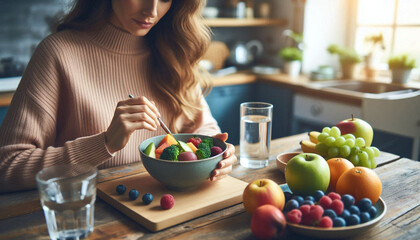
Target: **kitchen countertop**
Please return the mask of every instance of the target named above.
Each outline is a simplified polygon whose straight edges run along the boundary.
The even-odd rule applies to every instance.
[[[238,204],[183,223],[155,233],[150,232],[100,199],[97,199],[95,213],[95,227],[93,232],[87,239],[170,239],[255,239],[251,232],[250,225],[251,217],[245,210],[242,204]],[[387,153],[382,153],[378,160],[378,166],[375,171],[381,179],[383,186],[382,198],[386,203],[388,210],[383,219],[374,227],[361,235],[355,236],[354,239],[418,239],[420,232],[420,186],[418,182],[420,171],[420,162],[415,161]],[[48,234],[43,213],[40,206],[39,197],[36,190],[16,193],[0,194],[0,239],[48,239]],[[234,166],[232,176],[247,182],[262,178],[268,178],[280,184],[285,183],[284,174],[276,167],[275,156],[282,152],[295,151],[299,149],[299,140],[308,139],[307,132],[298,135],[272,140],[270,152],[270,161],[268,167],[256,170],[243,168],[237,162]],[[146,171],[141,163],[128,165],[99,171],[99,183]],[[288,230],[284,239],[307,239]]]
[[[244,71],[220,77],[216,77],[212,78],[215,87],[231,85],[247,84],[257,82],[259,82],[271,85],[290,89],[296,92],[310,95],[314,97],[327,98],[331,100],[343,101],[349,104],[361,105],[362,98],[360,96],[347,94],[338,93],[330,90],[316,88],[311,84],[323,81],[314,81],[303,75],[293,78],[285,74],[274,74],[268,75],[256,74],[248,71]],[[7,91],[0,92],[0,107],[7,106],[10,104],[14,92],[9,90]],[[410,82],[402,86],[409,88],[415,88],[420,89],[420,82]],[[385,78],[376,80],[375,81],[386,83],[390,83],[390,79]]]
[[[297,93],[307,94],[313,97],[326,98],[330,100],[340,101],[355,105],[361,105],[363,99],[359,95],[353,94],[343,94],[330,89],[321,89],[313,85],[316,83],[321,83],[326,81],[312,80],[305,75],[301,75],[297,77],[291,77],[286,74],[272,74],[268,75],[257,74],[250,72],[241,72],[221,77],[216,77],[212,79],[215,87],[228,85],[243,84],[258,82],[275,86],[290,89]],[[410,82],[401,85],[404,87],[411,88],[420,89],[420,82]],[[382,78],[380,79],[376,79],[375,82],[386,83],[391,84],[391,80],[388,78]],[[361,79],[355,79],[359,81],[364,81]]]

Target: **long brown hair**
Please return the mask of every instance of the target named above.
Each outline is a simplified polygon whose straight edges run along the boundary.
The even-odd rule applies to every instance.
[[[151,50],[151,58],[149,63],[155,70],[148,73],[151,85],[155,93],[161,99],[166,99],[165,104],[174,111],[170,118],[169,126],[174,132],[178,132],[182,129],[176,129],[175,124],[176,119],[183,114],[190,123],[194,123],[201,110],[196,88],[200,85],[205,96],[211,89],[210,79],[199,72],[198,63],[206,51],[210,41],[210,30],[204,23],[201,16],[201,11],[205,4],[205,0],[172,0],[171,7],[164,17],[155,25],[145,37],[147,43]],[[56,31],[61,31],[67,29],[90,30],[99,28],[109,21],[112,11],[112,0],[76,0],[70,12],[57,24]]]

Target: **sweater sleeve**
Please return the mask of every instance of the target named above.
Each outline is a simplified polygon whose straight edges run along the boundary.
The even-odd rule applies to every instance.
[[[61,64],[57,53],[59,49],[56,42],[48,38],[40,43],[33,55],[23,75],[4,120],[0,128],[0,192],[22,190],[36,188],[35,176],[37,172],[46,167],[59,164],[76,164],[83,163],[98,166],[112,157],[105,147],[105,136],[104,132],[67,141],[61,146],[57,146],[56,137],[60,115],[58,111],[60,104],[60,91],[66,91],[62,83]]]

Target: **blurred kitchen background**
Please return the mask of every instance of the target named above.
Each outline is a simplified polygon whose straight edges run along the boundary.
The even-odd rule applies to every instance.
[[[221,55],[216,63],[210,62],[218,66],[203,65],[213,70],[233,66],[238,70],[249,69],[257,66],[256,71],[275,71],[283,67],[283,61],[278,52],[285,47],[293,47],[299,44],[290,37],[290,31],[302,35],[301,49],[303,54],[301,73],[309,75],[321,66],[332,66],[337,73],[341,70],[336,57],[325,50],[332,44],[354,49],[362,58],[374,51],[374,67],[376,74],[389,75],[387,61],[390,56],[400,54],[407,54],[420,61],[420,16],[420,3],[416,0],[229,0],[208,0],[206,9],[202,12],[213,32],[214,49]],[[13,0],[0,0],[0,78],[6,78],[20,76],[24,70],[37,44],[46,36],[51,33],[52,24],[69,9],[70,0]],[[367,36],[382,35],[381,43],[372,47],[372,42],[365,41]],[[420,81],[416,68],[411,75],[411,81]],[[362,73],[364,63],[358,65]],[[227,73],[234,71],[228,69]],[[263,68],[272,67],[277,69]]]
[[[213,113],[224,131],[229,131],[232,143],[238,144],[239,103],[251,100],[275,102],[277,114],[273,121],[273,138],[286,136],[309,130],[318,130],[327,124],[334,124],[335,119],[326,120],[316,115],[320,107],[310,108],[314,113],[305,120],[299,113],[304,107],[299,106],[299,88],[319,81],[343,79],[393,83],[389,58],[403,54],[407,58],[420,64],[420,0],[208,0],[203,15],[213,34],[210,47],[200,64],[212,74],[217,84],[207,99],[211,108],[224,104],[224,108],[219,107],[212,109]],[[0,123],[4,116],[13,93],[34,50],[41,40],[51,33],[53,23],[69,9],[71,0],[0,0],[0,96]],[[413,156],[411,146],[418,145],[420,133],[420,120],[418,120],[414,135],[410,134],[394,135],[381,135],[380,131],[375,132],[384,143],[375,143],[381,148],[408,157]],[[250,81],[265,79],[260,76],[278,76],[272,79],[287,77],[289,84],[278,88]],[[417,64],[408,64],[414,67],[403,83],[420,84],[420,76]],[[339,106],[337,111],[345,113],[345,117],[337,113],[337,119],[346,119],[350,112]],[[322,105],[322,101],[309,99],[308,102]],[[356,110],[362,113],[360,100]],[[343,63],[352,63],[347,68]],[[414,113],[419,113],[420,105]],[[327,99],[328,103],[336,100]]]

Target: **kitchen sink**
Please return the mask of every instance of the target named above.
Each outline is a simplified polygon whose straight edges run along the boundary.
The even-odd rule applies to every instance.
[[[333,80],[335,81],[330,81],[311,83],[311,87],[319,89],[331,91],[339,93],[348,94],[354,95],[362,97],[366,97],[370,95],[382,95],[386,96],[407,93],[419,90],[419,89],[410,88],[399,85],[389,84],[390,83],[372,82],[357,81]]]

